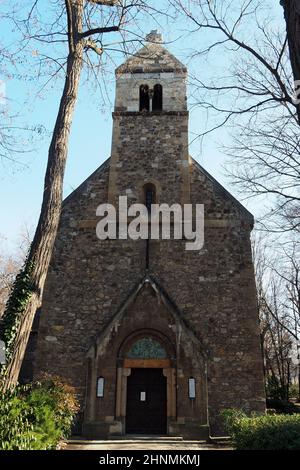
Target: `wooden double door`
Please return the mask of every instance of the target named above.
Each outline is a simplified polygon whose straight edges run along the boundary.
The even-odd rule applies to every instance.
[[[137,434],[166,434],[167,430],[167,383],[166,378],[163,374],[163,368],[132,368],[130,376],[127,379],[127,395],[126,418],[126,433]]]

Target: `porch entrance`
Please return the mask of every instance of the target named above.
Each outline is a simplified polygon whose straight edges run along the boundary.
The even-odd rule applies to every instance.
[[[158,434],[162,435],[167,433],[167,380],[163,373],[163,368],[132,368],[131,373],[127,378],[127,392],[126,415],[126,434]]]

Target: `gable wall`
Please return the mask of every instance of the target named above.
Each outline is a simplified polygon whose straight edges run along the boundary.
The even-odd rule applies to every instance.
[[[264,396],[253,271],[249,236],[250,226],[231,199],[224,200],[215,191],[212,183],[191,165],[191,198],[193,202],[205,203],[206,211],[205,245],[201,252],[185,250],[185,241],[150,241],[150,271],[177,306],[186,320],[197,332],[209,352],[208,373],[208,397],[212,429],[219,432],[218,410],[227,407],[238,406],[259,411],[264,410]],[[95,211],[98,204],[107,200],[108,184],[108,166],[96,174],[65,203],[54,253],[46,284],[40,325],[35,373],[39,375],[43,371],[60,375],[71,381],[76,386],[83,406],[85,402],[86,382],[86,354],[97,337],[144,275],[146,242],[126,240],[97,240],[95,232]],[[130,307],[133,320],[141,314],[141,305]],[[157,329],[166,328],[163,320],[160,324],[158,312],[153,312]],[[126,332],[136,324],[132,321],[127,324]],[[144,307],[151,323],[151,310]],[[110,409],[114,402],[111,397]],[[187,378],[184,374],[183,385]]]

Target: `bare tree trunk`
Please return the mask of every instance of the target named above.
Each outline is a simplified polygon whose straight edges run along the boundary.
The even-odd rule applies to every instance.
[[[289,48],[290,58],[294,79],[296,81],[300,81],[300,5],[299,0],[281,0],[281,4],[284,10],[284,15],[286,23],[287,36]],[[298,120],[300,125],[300,103],[297,107]]]
[[[63,190],[63,181],[68,149],[68,143],[73,114],[78,92],[83,56],[83,43],[78,35],[81,31],[83,6],[83,0],[67,0],[66,5],[69,10],[68,20],[69,50],[65,83],[48,155],[48,162],[45,176],[42,206],[39,220],[25,268],[32,265],[32,270],[30,282],[32,294],[22,314],[21,321],[14,343],[12,358],[8,365],[5,375],[3,385],[4,390],[14,387],[18,380],[19,373],[24,356],[35,313],[41,304],[44,285],[51,257],[59,222]]]
[[[51,142],[49,148],[47,169],[45,175],[43,199],[40,216],[30,252],[24,268],[21,272],[20,283],[16,283],[4,313],[4,335],[6,342],[9,346],[9,363],[4,372],[1,389],[6,390],[16,385],[24,356],[36,310],[41,305],[44,286],[51,258],[58,227],[61,209],[63,190],[63,181],[68,149],[69,134],[78,93],[81,72],[83,65],[83,55],[85,50],[89,49],[101,56],[103,51],[99,35],[119,31],[128,9],[139,7],[138,2],[134,0],[129,5],[118,0],[63,0],[67,18],[68,55],[66,78]],[[84,8],[90,4],[112,8],[117,7],[115,14],[108,14],[107,18],[103,17],[104,26],[91,27],[94,23],[93,16]],[[93,7],[90,11],[95,14],[96,22],[100,19],[98,12]],[[14,337],[11,332],[17,329],[17,333]],[[16,316],[18,323],[12,324]],[[87,29],[83,32],[83,25]],[[111,20],[113,24],[107,24]]]

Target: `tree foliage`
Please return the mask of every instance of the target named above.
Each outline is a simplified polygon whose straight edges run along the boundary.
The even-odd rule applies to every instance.
[[[232,437],[237,450],[300,450],[300,414],[288,415],[282,415],[248,416],[240,411],[234,410],[224,410],[222,414],[225,422],[226,430]]]
[[[45,376],[41,382],[28,386],[19,386],[13,390],[9,390],[0,396],[0,450],[44,450],[55,449],[60,441],[64,438],[68,437],[71,431],[73,420],[75,415],[78,410],[78,403],[73,391],[75,390],[58,377]]]

